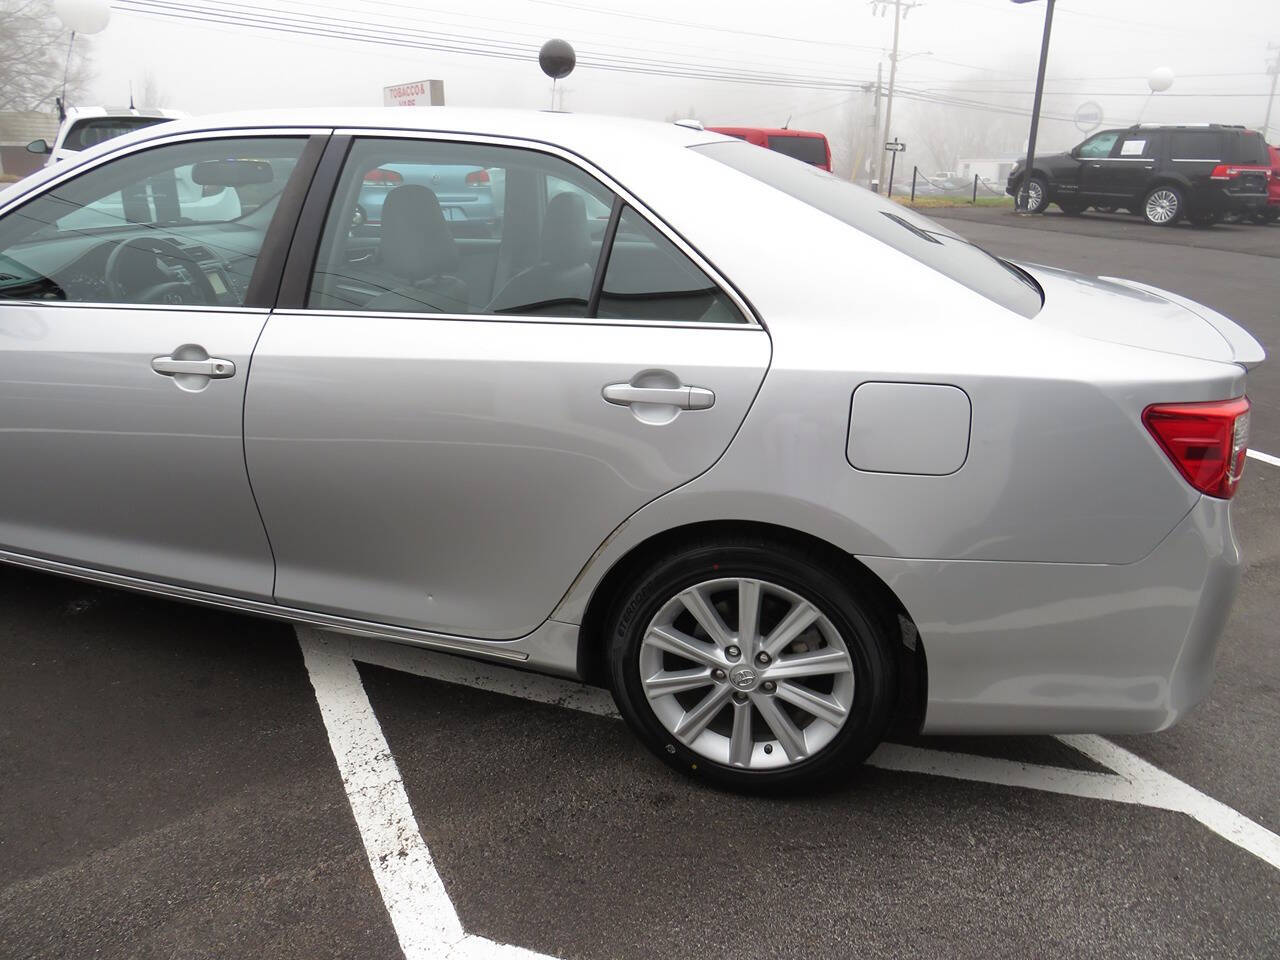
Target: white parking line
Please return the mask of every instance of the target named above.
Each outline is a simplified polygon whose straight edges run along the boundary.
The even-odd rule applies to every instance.
[[[419,829],[397,767],[363,687],[356,665],[342,643],[330,643],[331,637],[305,627],[297,627],[299,641],[332,748],[372,872],[407,960],[477,960],[496,957],[505,960],[546,960],[542,955],[465,933]]]
[[[1274,466],[1280,466],[1280,457],[1275,456],[1251,449],[1247,450],[1247,457],[1256,459]]]
[[[500,960],[550,960],[546,956],[465,933],[422,838],[398,770],[359,677],[357,661],[433,679],[611,718],[619,718],[608,692],[579,683],[378,640],[326,633],[298,626],[299,641],[367,856],[407,960]],[[1280,870],[1280,836],[1102,737],[1075,735],[1056,738],[1108,769],[1110,774],[884,743],[869,757],[868,764],[889,770],[986,783],[1152,807],[1185,814],[1227,840]]]

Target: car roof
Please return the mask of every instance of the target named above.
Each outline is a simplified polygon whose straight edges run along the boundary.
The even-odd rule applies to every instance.
[[[68,120],[87,118],[116,117],[136,117],[184,119],[190,115],[183,111],[154,108],[141,108],[117,106],[68,107],[67,114]]]
[[[605,115],[493,108],[423,107],[318,108],[252,111],[193,117],[177,126],[167,127],[168,131],[290,127],[381,128],[395,130],[499,136],[548,142],[575,149],[579,146],[597,149],[603,140],[620,136],[641,141],[679,146],[687,146],[725,139],[721,135],[672,123]]]

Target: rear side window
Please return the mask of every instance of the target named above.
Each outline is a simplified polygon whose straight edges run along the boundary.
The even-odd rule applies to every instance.
[[[770,149],[810,164],[817,165],[825,165],[827,161],[827,149],[824,140],[816,137],[794,136],[772,136],[768,136],[768,145]]]
[[[1172,131],[1170,157],[1174,160],[1200,160],[1218,162],[1222,159],[1221,135],[1212,131]]]
[[[607,266],[597,314],[600,318],[735,323],[745,322],[741,314],[715,283],[671,242],[628,206],[623,209]]]
[[[1246,131],[1228,137],[1228,156],[1224,157],[1225,162],[1244,164],[1269,165],[1269,159],[1267,145],[1260,134],[1250,131]]]
[[[702,153],[803,202],[896,249],[982,295],[1026,317],[1034,316],[1043,305],[1039,287],[1018,269],[997,258],[931,220],[856,185],[779,154],[732,142],[719,142],[690,148]]]

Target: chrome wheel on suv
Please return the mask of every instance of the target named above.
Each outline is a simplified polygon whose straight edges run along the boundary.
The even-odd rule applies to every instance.
[[[782,790],[835,782],[869,754],[885,733],[896,685],[892,636],[896,636],[896,618],[886,613],[849,559],[795,542],[745,538],[689,544],[655,560],[646,570],[631,571],[610,616],[607,653],[611,689],[622,715],[651,750],[674,767],[735,789]]]
[[[1173,225],[1183,213],[1183,202],[1181,192],[1174,187],[1163,185],[1150,190],[1146,198],[1143,208],[1144,216],[1148,223],[1160,226]]]

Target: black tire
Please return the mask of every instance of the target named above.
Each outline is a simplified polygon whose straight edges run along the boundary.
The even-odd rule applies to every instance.
[[[1086,210],[1086,205],[1079,201],[1057,201],[1058,205],[1064,215],[1071,216],[1080,216]]]
[[[1026,187],[1020,187],[1019,192],[1025,192],[1026,212],[1038,214],[1045,212],[1050,203],[1048,183],[1045,178],[1037,174],[1031,177]],[[1038,195],[1039,201],[1033,206],[1031,198]]]
[[[1181,190],[1172,184],[1159,184],[1150,190],[1144,199],[1141,209],[1142,217],[1149,225],[1169,227],[1174,225],[1185,215],[1186,209],[1185,199]]]
[[[858,588],[858,573],[829,554],[780,539],[744,536],[687,543],[640,571],[615,604],[608,621],[606,638],[610,685],[619,710],[636,735],[654,754],[677,770],[730,790],[760,793],[792,792],[843,782],[881,741],[890,719],[896,687],[896,664],[890,638],[897,634],[896,620],[884,611],[870,592]],[[775,769],[753,770],[712,760],[694,751],[666,728],[646,696],[641,681],[642,640],[652,621],[680,592],[707,581],[737,577],[755,579],[791,592],[818,609],[843,642],[852,662],[853,692],[846,718],[829,742],[810,756]],[[720,723],[733,717],[732,705],[727,703],[714,714]],[[771,755],[774,748],[756,740],[762,751]],[[763,603],[760,632],[767,632]]]

